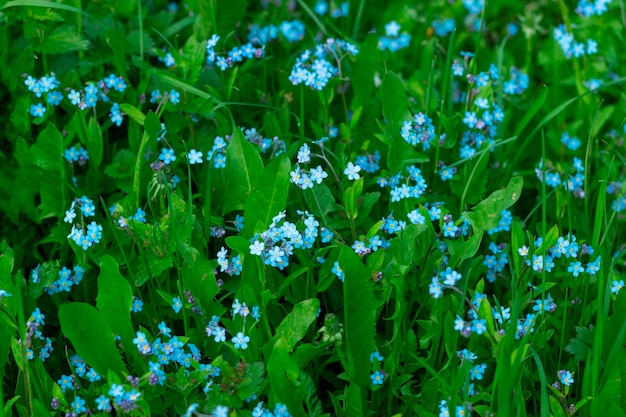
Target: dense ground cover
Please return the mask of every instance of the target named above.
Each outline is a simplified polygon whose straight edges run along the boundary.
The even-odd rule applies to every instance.
[[[85,1],[14,0],[0,5],[0,95],[2,102],[0,237],[0,411],[7,415],[77,415],[346,416],[626,416],[626,324],[624,194],[626,187],[624,41],[626,14],[623,1],[364,1],[283,0]]]

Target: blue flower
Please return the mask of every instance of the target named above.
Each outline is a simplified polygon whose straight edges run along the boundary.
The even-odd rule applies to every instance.
[[[171,103],[175,105],[179,103],[180,101],[180,93],[177,91],[173,89],[172,89],[169,94],[169,99]]]
[[[382,374],[381,371],[377,370],[377,371],[373,373],[370,377],[373,385],[382,385],[384,381],[385,376],[383,372]]]
[[[30,112],[31,116],[36,117],[40,117],[44,115],[46,111],[46,108],[40,103],[35,104],[37,105],[31,105],[30,110]]]
[[[234,337],[233,337],[232,341],[234,344],[235,349],[241,349],[245,350],[248,346],[248,342],[250,342],[250,338],[249,336],[245,336],[243,332],[238,332],[236,336]]]
[[[562,384],[566,386],[569,386],[574,383],[574,380],[572,376],[571,372],[570,372],[566,370],[561,370],[557,373],[559,374],[559,379]]]
[[[470,371],[470,376],[471,380],[482,380],[487,366],[485,363],[474,366]]]
[[[176,160],[176,157],[174,153],[174,150],[172,149],[163,148],[159,157],[159,158],[165,165],[169,165],[172,162]]]
[[[173,309],[175,313],[179,313],[183,306],[180,298],[178,297],[174,297],[172,301],[172,309]]]
[[[203,162],[202,158],[203,154],[202,152],[197,151],[193,148],[187,155],[190,164],[198,164]]]

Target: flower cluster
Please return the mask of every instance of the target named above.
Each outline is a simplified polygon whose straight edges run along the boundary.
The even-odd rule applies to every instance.
[[[408,47],[410,43],[411,37],[408,33],[404,32],[400,34],[401,27],[396,21],[392,21],[385,25],[385,36],[381,36],[379,39],[378,46],[382,51],[388,50],[394,52],[404,48]]]
[[[338,6],[334,7],[333,6],[330,12],[330,16],[333,18],[338,18],[348,16],[349,12],[349,2],[345,1]],[[329,10],[329,3],[325,0],[318,0],[314,7],[314,12],[321,16],[325,15]]]
[[[575,10],[578,14],[584,17],[598,16],[603,14],[608,11],[608,5],[611,0],[597,0],[593,2],[586,0],[579,0],[578,4]]]
[[[297,163],[294,170],[290,172],[290,181],[300,188],[303,189],[312,188],[316,184],[321,184],[324,179],[328,177],[328,173],[324,171],[320,164],[316,168],[312,168],[309,170],[301,169],[300,164],[310,163],[311,159],[311,152],[309,147],[306,143],[300,147],[297,156]]]
[[[493,254],[489,255],[486,255],[483,263],[488,269],[486,277],[488,281],[492,283],[495,282],[497,275],[503,271],[509,261],[507,253],[504,250],[505,245],[498,245],[494,243],[496,242],[491,242],[489,248]]]
[[[370,376],[373,386],[381,385],[384,383],[384,379],[387,374],[381,369],[376,369]],[[382,368],[382,362],[384,357],[377,351],[370,354],[370,361],[374,366],[376,368]]]
[[[43,76],[37,80],[30,75],[27,75],[24,82],[30,92],[32,92],[37,98],[41,98],[43,94],[47,94],[47,103],[53,106],[58,106],[63,98],[62,93],[56,90],[60,85],[60,83],[53,72],[48,76]],[[32,104],[28,112],[34,117],[40,117],[45,114],[46,110],[42,103]]]
[[[581,141],[577,137],[573,137],[567,132],[563,132],[562,136],[561,137],[561,143],[563,143],[569,150],[576,151],[581,145]]]
[[[52,340],[48,337],[44,337],[41,329],[45,326],[45,316],[37,306],[26,324],[27,329],[26,336],[26,356],[28,360],[34,360],[34,352],[33,343],[35,339],[44,342],[44,345],[39,347],[39,357],[42,362],[46,361],[54,350],[52,344]]]
[[[326,59],[330,54],[338,64],[344,56],[348,54],[354,56],[358,54],[358,50],[353,44],[337,39],[329,38],[323,43],[317,45],[314,51],[307,50],[298,57],[292,69],[289,79],[293,85],[303,84],[315,90],[322,90],[333,77],[340,74],[340,70]]]
[[[379,163],[381,158],[380,152],[377,150],[372,154],[360,155],[356,157],[355,164],[356,165],[360,166],[363,171],[370,173],[374,173],[380,169]]]
[[[233,257],[230,260],[227,258],[228,252],[223,246],[217,254],[217,262],[220,268],[220,272],[224,272],[231,276],[241,274],[242,264],[241,256],[239,255]]]
[[[446,287],[452,287],[456,286],[457,282],[461,280],[462,276],[460,273],[448,267],[435,275],[431,279],[431,284],[429,284],[429,292],[433,298],[437,299],[443,297],[443,289]]]
[[[566,270],[574,277],[578,277],[581,273],[585,272],[591,275],[595,275],[599,272],[601,265],[601,257],[599,256],[593,261],[588,262],[584,267],[579,258],[585,255],[593,255],[594,251],[593,247],[584,243],[580,246],[577,242],[576,237],[572,235],[559,237],[556,244],[548,249],[547,255],[533,254],[529,260],[529,249],[526,245],[518,249],[518,254],[526,259],[525,261],[528,266],[531,266],[534,271],[542,272],[545,268],[546,272],[551,272],[555,265],[554,261],[557,259],[571,259]],[[538,238],[534,243],[535,249],[539,249],[543,242],[543,238]]]
[[[440,20],[436,20],[432,22],[432,27],[436,35],[441,37],[446,36],[454,30],[456,25],[455,20],[450,18]]]
[[[362,256],[366,255],[372,252],[375,252],[379,249],[384,249],[389,247],[389,242],[385,239],[377,235],[375,235],[365,242],[366,241],[356,240],[351,247],[357,255]]]
[[[249,42],[239,47],[233,47],[227,54],[219,56],[214,49],[221,37],[215,34],[207,41],[206,47],[207,57],[207,63],[210,65],[215,65],[223,71],[234,66],[237,63],[243,62],[245,59],[262,58],[264,55],[264,46],[258,47]]]
[[[258,132],[256,128],[249,128],[251,129],[242,128],[245,138],[251,143],[258,145],[261,149],[262,153],[270,152],[271,156],[277,156],[286,151],[286,145],[284,141],[275,136],[271,138],[265,138]]]
[[[175,105],[179,104],[180,100],[180,94],[177,90],[173,89],[168,92],[167,91],[163,93],[158,89],[154,89],[156,90],[151,91],[150,103],[160,103],[164,99],[168,99],[171,103]]]
[[[72,286],[77,285],[81,282],[85,271],[81,266],[76,265],[72,270],[64,266],[58,273],[59,278],[50,284],[43,289],[50,295],[57,293],[66,292],[70,292]]]
[[[513,220],[511,212],[505,209],[501,211],[499,220],[497,226],[487,232],[491,235],[503,231],[509,231]]]
[[[463,0],[463,5],[467,10],[470,14],[478,15],[483,9],[484,5],[484,0]]]
[[[529,78],[527,74],[523,73],[518,69],[514,67],[510,67],[510,79],[503,84],[505,94],[514,95],[519,95],[523,93],[529,86]]]
[[[345,276],[344,272],[340,265],[338,261],[335,261],[331,270],[332,273],[342,282],[344,282]]]
[[[604,81],[600,79],[597,79],[593,78],[591,79],[583,82],[583,85],[589,89],[589,90],[594,91],[601,87],[603,85]]]
[[[419,198],[425,191],[428,187],[425,180],[422,175],[420,169],[414,165],[410,165],[404,170],[409,174],[405,177],[400,173],[393,176],[388,179],[383,177],[379,178],[376,182],[382,187],[387,187],[391,188],[390,192],[391,196],[391,201],[395,202],[410,198]]]
[[[84,166],[89,158],[88,151],[80,145],[76,145],[68,148],[64,151],[64,157],[72,166],[74,162],[78,162],[79,166]]]
[[[559,172],[557,168],[547,164],[545,171],[545,181],[547,186],[554,188],[561,186],[578,198],[583,198],[585,194],[583,187],[585,178],[584,172],[585,168],[581,159],[574,157],[571,165],[568,171]],[[539,165],[535,170],[537,177],[542,182],[544,178],[543,161],[540,161]]]
[[[209,162],[213,159],[213,166],[218,169],[225,168],[226,166],[226,149],[228,144],[223,137],[217,136],[214,141],[212,148],[207,154],[206,161]],[[203,157],[204,153],[195,149],[191,149],[186,155],[190,164],[203,164]],[[160,158],[165,164],[169,164],[172,161],[176,160],[173,149],[163,149]]]
[[[251,239],[249,248],[251,255],[260,256],[265,264],[282,270],[289,265],[289,258],[293,253],[295,249],[308,249],[312,248],[319,233],[319,222],[310,213],[298,211],[301,216],[305,228],[301,233],[297,228],[296,224],[283,220],[286,216],[285,212],[280,213],[272,219],[272,222],[267,230],[261,233],[256,235]]]
[[[400,133],[403,139],[412,146],[416,146],[419,142],[421,144],[424,150],[428,150],[431,146],[431,141],[437,139],[434,126],[432,123],[432,119],[421,112],[413,116],[413,121],[404,121]]]
[[[93,221],[85,227],[84,222],[85,223],[84,219],[88,217],[95,216],[95,206],[92,200],[85,196],[73,200],[70,209],[66,211],[64,221],[73,225],[68,238],[72,239],[76,244],[84,250],[88,249],[95,244],[99,242],[102,236],[103,227],[94,221]],[[74,220],[77,216],[76,211],[76,206],[80,210],[82,222],[79,224],[74,223]]]
[[[110,119],[117,127],[121,126],[123,119],[123,114],[118,104],[117,103],[113,103],[112,107],[109,114]]]
[[[596,41],[592,39],[588,39],[586,43],[578,42],[575,39],[572,33],[568,32],[564,24],[561,24],[554,29],[553,34],[555,39],[568,59],[573,57],[575,58],[579,58],[585,55],[592,55],[598,53],[598,45]]]

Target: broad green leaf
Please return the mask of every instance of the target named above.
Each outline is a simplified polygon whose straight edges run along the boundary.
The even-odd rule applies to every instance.
[[[523,263],[523,258],[519,254],[518,250],[525,245],[524,233],[519,223],[514,221],[512,225],[511,247],[513,264],[516,274],[519,274],[521,267]]]
[[[344,311],[345,341],[347,353],[347,373],[350,381],[358,386],[363,396],[362,401],[363,405],[367,404],[366,391],[370,384],[370,369],[369,356],[375,349],[374,339],[375,331],[376,304],[372,282],[370,278],[370,274],[359,258],[350,247],[344,246],[340,249],[339,264],[344,272]]]
[[[178,243],[179,250],[183,255],[184,260],[183,273],[183,281],[197,300],[202,310],[207,312],[213,300],[218,291],[217,283],[209,260],[202,256],[198,250],[183,242]]]
[[[285,209],[287,202],[287,194],[289,187],[289,172],[291,168],[289,158],[283,153],[271,163],[257,176],[249,196],[245,203],[244,210],[244,228],[242,234],[245,237],[251,237],[256,233],[264,231],[270,225],[272,218]]]
[[[395,73],[389,72],[385,77],[381,87],[382,104],[383,108],[383,114],[387,123],[387,127],[386,131],[388,136],[395,134],[399,135],[404,120],[408,120],[410,116],[408,108],[409,104],[402,81]]]
[[[14,267],[14,254],[10,249],[5,251],[0,257],[0,288],[10,294],[10,297],[4,297],[0,300],[0,307],[7,316],[0,318],[0,337],[4,342],[0,344],[0,374],[4,374],[5,365],[9,357],[10,347],[10,343],[7,342],[16,334],[16,328],[14,324],[10,319],[14,319],[17,308],[17,301],[11,300],[11,297],[17,297],[15,291],[21,291],[21,288],[16,289],[12,281],[12,271]]]
[[[38,180],[40,188],[41,206],[42,217],[46,217],[52,215],[60,215],[67,209],[65,206],[65,172],[63,154],[63,138],[61,134],[54,125],[49,124],[43,132],[38,136],[36,144],[30,149],[35,159],[35,164],[40,173]],[[36,180],[34,177],[29,180]]]
[[[5,3],[0,9],[1,10],[12,7],[37,7],[52,8],[70,11],[78,13],[88,15],[79,8],[56,2],[44,0],[14,0]]]
[[[374,87],[372,82],[376,69],[378,53],[378,37],[373,34],[369,34],[363,43],[360,47],[360,52],[356,57],[356,64],[353,70],[353,74],[350,78],[354,81],[353,85],[354,89],[354,97],[351,104],[352,109],[360,108],[362,106],[371,103],[371,99]]]
[[[132,105],[127,103],[119,104],[122,112],[126,114],[132,119],[143,127],[146,116],[139,109]]]
[[[304,198],[312,214],[320,218],[323,226],[327,226],[330,221],[328,214],[335,210],[335,199],[332,193],[326,184],[323,183],[316,185],[312,188],[304,190]]]
[[[90,161],[96,169],[101,165],[103,157],[103,148],[104,150],[102,130],[99,124],[95,118],[90,118],[88,125],[87,144],[87,149],[89,153]]]
[[[320,303],[318,299],[307,299],[295,305],[291,313],[286,316],[278,327],[276,334],[279,337],[284,338],[288,351],[291,352],[294,348],[297,342],[301,340],[305,335],[309,327],[316,319]]]
[[[139,287],[145,284],[150,279],[158,276],[172,266],[173,261],[170,255],[161,258],[151,251],[144,251],[144,254],[139,261],[137,272],[135,276],[135,285]]]
[[[470,212],[464,212],[463,215],[472,225],[475,231],[481,230],[486,231],[495,228],[497,225],[502,211],[512,206],[519,198],[522,191],[523,181],[523,177],[514,177],[509,182],[505,189],[495,191],[488,197],[480,203]]]
[[[114,158],[112,163],[105,168],[105,174],[115,178],[128,178],[132,177],[133,173],[133,169],[136,157],[134,153],[127,149],[120,149],[116,154]]]
[[[210,101],[216,104],[221,104],[220,100],[210,94],[188,84],[175,78],[168,75],[160,72],[156,72],[156,76],[173,87],[181,90],[186,91],[199,97]]]
[[[306,415],[302,405],[304,396],[299,383],[300,370],[297,364],[289,353],[288,345],[283,337],[279,337],[274,344],[267,366],[269,383],[271,388],[271,398],[274,397],[276,402],[280,402],[286,404],[291,414],[295,417],[303,417]]]
[[[445,240],[446,245],[451,255],[449,265],[452,269],[453,268],[465,260],[474,256],[478,250],[483,236],[483,232],[481,229],[465,241],[461,238],[454,240]]]
[[[429,161],[428,157],[418,152],[401,137],[398,129],[398,133],[391,136],[391,145],[389,149],[387,160],[387,164],[390,171],[396,173],[400,171],[405,167],[412,164],[424,163]]]
[[[84,303],[72,302],[63,304],[59,309],[59,320],[63,334],[72,342],[77,354],[81,357],[101,375],[106,375],[111,369],[120,376],[126,373],[125,366],[114,339],[114,334],[103,315],[91,305]]]
[[[76,29],[72,27],[59,27],[51,32],[50,34],[44,38],[44,42],[36,50],[50,54],[60,54],[72,51],[84,51],[89,49],[90,44],[88,40],[84,39]]]
[[[140,363],[139,357],[132,343],[134,336],[134,332],[131,320],[130,313],[133,300],[133,293],[130,283],[120,274],[118,263],[109,255],[105,255],[101,258],[100,265],[100,273],[98,277],[98,295],[96,301],[96,306],[113,332],[121,338],[123,344],[126,348],[127,353],[135,357],[136,363]]]
[[[571,339],[569,344],[563,349],[573,355],[578,361],[582,361],[588,358],[589,351],[593,346],[595,328],[591,323],[589,327],[575,326],[576,333],[576,337]]]
[[[233,137],[227,149],[227,164],[226,169],[228,176],[222,212],[224,214],[234,210],[240,210],[244,209],[246,200],[252,189],[252,185],[259,173],[263,171],[263,164],[260,156],[256,149],[244,138],[241,131],[238,129],[233,133]]]
[[[133,194],[135,198],[135,206],[139,207],[140,196],[143,195],[141,186],[142,178],[142,168],[145,164],[144,154],[146,153],[148,146],[156,144],[156,140],[161,127],[158,117],[151,110],[147,115],[144,121],[144,133],[142,137],[138,152],[137,151],[133,176]]]

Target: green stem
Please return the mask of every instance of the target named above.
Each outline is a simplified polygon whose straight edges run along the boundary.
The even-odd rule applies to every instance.
[[[140,36],[139,37],[139,41],[140,57],[143,62],[144,57],[144,53],[143,24],[143,16],[141,0],[137,1],[138,9],[138,20]]]

